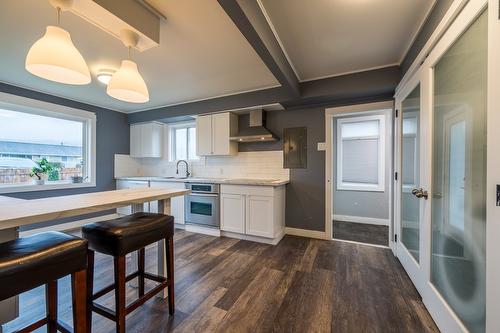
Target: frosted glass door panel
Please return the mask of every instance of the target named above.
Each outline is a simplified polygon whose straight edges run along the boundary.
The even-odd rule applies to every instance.
[[[485,331],[485,272],[486,184],[486,105],[487,79],[487,14],[483,13],[447,51],[434,67],[433,122],[432,150],[433,154],[432,167],[432,234],[431,281],[465,326],[473,333]]]
[[[419,166],[420,162],[419,145],[420,94],[420,86],[417,86],[402,103],[402,135],[401,154],[402,158],[401,169],[402,188],[401,193],[401,241],[415,260],[419,263],[420,245],[420,200],[411,193],[413,188],[419,188]]]

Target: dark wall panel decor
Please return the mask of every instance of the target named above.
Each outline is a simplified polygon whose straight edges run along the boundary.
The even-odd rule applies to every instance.
[[[295,169],[302,169],[307,168],[307,127],[297,127],[295,128],[288,128],[284,129],[283,134],[283,146],[284,164],[284,168]]]

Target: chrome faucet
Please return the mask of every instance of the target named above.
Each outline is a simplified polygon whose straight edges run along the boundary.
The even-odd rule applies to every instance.
[[[186,167],[186,173],[185,177],[188,178],[190,176],[189,169],[189,165],[187,161],[185,160],[179,160],[178,162],[177,160],[176,169],[176,174],[179,174],[179,165],[182,161],[185,165]]]

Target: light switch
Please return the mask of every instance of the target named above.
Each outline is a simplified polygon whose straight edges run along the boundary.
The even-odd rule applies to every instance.
[[[324,142],[318,142],[317,145],[317,150],[320,151],[325,151],[326,149],[326,143]]]

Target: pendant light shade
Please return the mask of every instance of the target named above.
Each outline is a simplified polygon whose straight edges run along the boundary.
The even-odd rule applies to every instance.
[[[83,57],[73,44],[70,34],[65,30],[59,27],[53,26],[47,26],[45,35],[40,39],[34,43],[27,54],[25,66],[26,70],[35,75],[45,79],[61,83],[77,85],[83,85],[91,82],[91,76],[87,65]]]
[[[144,103],[149,101],[149,96],[148,89],[144,80],[138,71],[137,64],[130,60],[123,60],[120,67],[113,75],[107,87],[107,94],[114,98],[127,102],[136,103]]]

